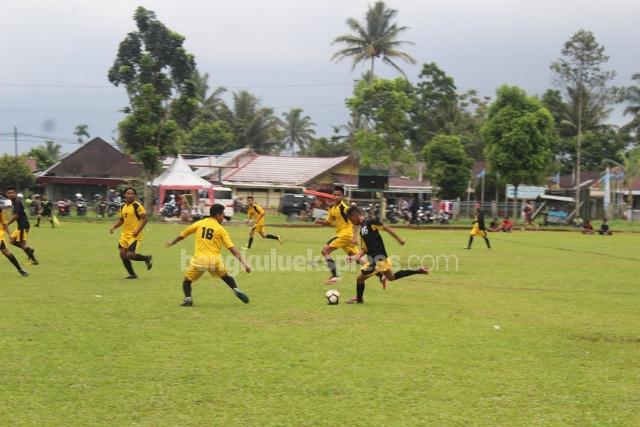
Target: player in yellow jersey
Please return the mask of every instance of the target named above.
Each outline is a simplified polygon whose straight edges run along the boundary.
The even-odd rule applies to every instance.
[[[5,219],[3,209],[0,205],[0,250],[5,256],[14,266],[22,276],[26,277],[29,274],[24,270],[23,270],[19,263],[13,254],[9,250],[6,246],[4,240],[4,233],[10,234],[9,233],[8,227]]]
[[[248,218],[246,222],[247,224],[253,220],[254,226],[251,230],[249,240],[246,249],[250,249],[252,245],[255,233],[257,232],[262,238],[278,240],[282,245],[282,240],[280,235],[266,234],[265,229],[265,212],[263,208],[255,204],[253,196],[248,196],[247,199],[248,204],[247,209]]]
[[[188,227],[178,236],[174,240],[167,242],[167,247],[172,246],[190,235],[195,233],[195,253],[185,274],[183,284],[183,289],[185,297],[181,305],[187,307],[193,306],[191,283],[199,279],[205,271],[213,277],[219,277],[230,287],[238,298],[245,304],[249,302],[248,296],[238,288],[233,277],[228,274],[221,252],[222,245],[228,249],[238,260],[248,274],[252,271],[235,247],[228,234],[221,224],[224,220],[224,206],[220,204],[214,204],[210,209],[210,216],[194,223]]]
[[[134,188],[130,187],[124,191],[125,198],[125,202],[120,209],[118,221],[111,227],[110,233],[121,226],[123,227],[120,237],[118,245],[120,257],[129,275],[125,279],[136,279],[137,275],[133,269],[131,261],[144,261],[148,270],[152,269],[152,255],[141,255],[136,253],[140,248],[143,235],[142,232],[148,220],[144,206],[136,200],[137,196],[137,192]]]
[[[326,260],[332,276],[327,280],[328,284],[337,282],[339,279],[335,261],[330,254],[337,249],[343,249],[350,257],[358,252],[357,243],[357,232],[356,228],[349,220],[347,216],[347,211],[349,207],[344,199],[344,189],[340,186],[336,186],[333,193],[335,197],[335,202],[330,208],[326,219],[322,220],[318,219],[314,223],[327,226],[335,225],[336,231],[336,235],[327,242],[322,250],[322,254]]]

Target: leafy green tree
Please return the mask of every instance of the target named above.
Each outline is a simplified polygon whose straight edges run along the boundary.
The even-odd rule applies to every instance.
[[[303,116],[303,110],[299,108],[294,108],[282,114],[284,119],[282,122],[282,126],[285,134],[285,143],[292,155],[295,151],[296,147],[298,147],[299,151],[305,151],[315,135],[315,130],[312,128],[317,125],[312,121],[310,117],[306,115]]]
[[[193,76],[196,68],[194,57],[183,48],[184,37],[168,28],[156,18],[155,13],[142,7],[138,7],[133,15],[138,29],[128,34],[119,46],[116,58],[108,73],[108,80],[116,86],[122,85],[126,88],[130,104],[124,111],[128,114],[119,124],[119,141],[126,151],[130,153],[141,163],[146,174],[145,181],[150,181],[151,177],[160,171],[160,158],[177,153],[177,146],[182,130],[187,129],[197,110],[198,103]],[[145,188],[145,200],[150,200],[150,191]]]
[[[624,167],[624,173],[623,184],[628,190],[627,204],[632,210],[633,206],[633,196],[630,184],[640,173],[640,147],[634,147],[634,148],[624,153],[620,153],[619,156],[622,160],[622,164]]]
[[[630,139],[628,133],[615,131],[617,130],[611,126],[604,126],[598,130],[585,132],[583,139],[582,150],[582,165],[587,170],[601,170],[603,159],[611,159],[620,162],[623,160],[620,156],[625,147],[629,145]]]
[[[471,157],[476,160],[484,160],[484,154],[485,142],[482,136],[481,130],[487,119],[489,105],[491,97],[487,96],[481,97],[477,94],[477,91],[473,89],[458,95],[459,100],[458,107],[458,114],[455,121],[451,126],[451,133],[460,137],[467,153]]]
[[[413,139],[416,151],[420,151],[425,144],[438,134],[450,134],[453,126],[459,115],[459,98],[453,78],[449,76],[434,63],[423,65],[415,91],[416,99],[413,118],[415,129],[415,135]]]
[[[328,138],[324,137],[312,138],[308,147],[301,153],[305,155],[317,157],[335,157],[349,155],[351,154],[351,147],[348,141],[342,140],[338,137]]]
[[[90,135],[88,131],[88,125],[84,124],[81,124],[76,126],[73,133],[77,136],[78,143],[81,144],[84,142],[83,137],[90,138]]]
[[[562,56],[557,60],[551,63],[550,68],[555,74],[555,83],[564,90],[570,107],[570,117],[564,121],[575,129],[575,158],[576,182],[581,183],[582,153],[582,145],[584,137],[585,127],[599,122],[606,114],[602,114],[603,107],[615,100],[617,91],[613,88],[608,87],[608,83],[617,75],[614,71],[607,71],[602,68],[610,58],[604,53],[605,48],[599,44],[592,32],[580,29],[565,43],[561,52]],[[580,193],[576,190],[576,203],[580,203]]]
[[[389,167],[392,162],[398,162],[406,168],[415,162],[415,156],[409,148],[409,135],[412,124],[410,114],[414,106],[413,86],[404,78],[399,78],[394,80],[376,79],[371,84],[361,81],[357,86],[353,97],[346,101],[354,116],[361,116],[367,123],[367,127],[355,133],[354,138],[354,144],[361,166],[378,166]]]
[[[370,71],[373,75],[375,58],[380,58],[382,62],[391,66],[405,76],[404,72],[393,60],[397,58],[410,64],[414,64],[417,62],[408,54],[397,49],[403,45],[415,43],[408,41],[396,40],[400,34],[408,30],[408,27],[400,26],[393,22],[397,15],[397,10],[388,8],[383,1],[377,1],[373,6],[369,5],[364,22],[359,22],[353,18],[348,18],[346,22],[352,33],[339,36],[331,44],[343,44],[347,46],[334,54],[332,60],[339,60],[347,58],[352,59],[352,70],[360,63],[364,61],[370,61]]]
[[[185,152],[192,154],[201,154],[206,155],[221,154],[232,150],[236,148],[235,143],[236,138],[231,127],[227,122],[219,120],[213,121],[203,121],[199,123],[186,135],[184,147]]]
[[[470,177],[470,171],[474,161],[466,153],[460,137],[451,135],[445,135],[441,134],[434,137],[430,142],[421,152],[426,164],[426,174],[430,179],[433,185],[438,188],[437,193],[439,198],[450,199],[454,199],[463,195],[467,188]]]
[[[274,115],[273,109],[260,106],[261,100],[245,90],[233,94],[234,109],[233,110],[233,124],[234,132],[237,138],[236,143],[236,147],[248,147],[260,153],[266,153],[278,151],[281,147],[282,136],[281,123],[279,119]]]
[[[61,155],[61,145],[57,144],[52,141],[45,141],[45,145],[38,146],[33,148],[28,152],[27,157],[35,159],[39,170],[44,170],[51,166],[59,160]]]
[[[35,178],[26,162],[24,156],[16,157],[5,154],[0,159],[0,188],[5,188],[8,186],[16,186],[19,190],[27,188],[34,184]]]
[[[640,73],[636,73],[631,78],[639,83],[634,86],[627,88],[625,99],[627,103],[624,112],[625,115],[631,115],[632,117],[631,121],[624,126],[625,130],[635,131],[636,143],[640,143]]]
[[[538,99],[527,96],[524,90],[517,87],[504,85],[497,90],[497,98],[490,108],[487,122],[482,129],[483,135],[486,142],[485,155],[493,172],[499,173],[502,180],[512,184],[517,188],[519,184],[536,184],[544,182],[545,176],[552,164],[554,147],[556,135],[552,116]],[[517,196],[514,200],[514,212],[517,211]]]

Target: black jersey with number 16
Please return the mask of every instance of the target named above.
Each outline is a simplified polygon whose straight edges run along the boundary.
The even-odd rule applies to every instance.
[[[387,254],[382,237],[379,231],[383,229],[383,225],[378,219],[367,219],[361,224],[360,231],[361,238],[363,249],[365,249],[368,256],[373,258],[380,257],[387,257]]]

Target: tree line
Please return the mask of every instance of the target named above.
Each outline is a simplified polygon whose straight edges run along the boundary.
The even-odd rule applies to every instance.
[[[424,63],[414,83],[408,79],[398,62],[416,63],[415,59],[400,48],[413,42],[398,39],[407,29],[396,22],[397,12],[379,1],[369,6],[363,21],[347,18],[348,33],[335,38],[334,43],[342,46],[332,60],[351,59],[353,67],[366,61],[370,69],[359,78],[346,104],[351,113],[348,123],[334,126],[332,134],[317,137],[313,120],[299,107],[278,115],[255,95],[245,90],[230,93],[231,102],[224,102],[226,88],[211,86],[208,74],[197,70],[195,57],[184,49],[184,37],[165,26],[152,11],[139,7],[133,14],[137,29],[129,33],[119,46],[116,58],[108,73],[109,82],[125,88],[129,98],[125,119],[119,123],[119,144],[140,161],[150,176],[160,171],[160,158],[177,153],[218,154],[246,146],[260,153],[281,153],[326,156],[353,155],[363,166],[396,167],[410,174],[415,161],[426,161],[428,177],[440,188],[440,197],[459,197],[466,189],[473,160],[486,160],[490,166],[487,172],[488,190],[500,175],[503,183],[524,184],[542,183],[548,175],[600,169],[608,159],[621,164],[634,156],[640,133],[640,73],[633,75],[634,87],[620,88],[611,85],[616,72],[607,69],[608,56],[591,31],[579,30],[563,45],[558,59],[549,63],[555,79],[551,88],[533,97],[519,87],[503,86],[497,89],[495,99],[479,95],[476,90],[459,91],[453,77],[435,63]],[[624,127],[606,123],[612,108],[622,102],[626,103],[625,113],[631,120]],[[376,59],[400,71],[401,77],[383,80],[374,74]]]

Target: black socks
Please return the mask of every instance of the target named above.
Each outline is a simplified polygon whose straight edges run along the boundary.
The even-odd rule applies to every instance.
[[[362,282],[363,283],[357,282],[357,289],[356,287],[357,293],[357,300],[361,302],[363,301],[363,296],[365,288],[365,284],[366,283]]]
[[[222,279],[232,290],[236,288],[237,288],[236,282],[235,282],[234,278],[230,276],[228,274],[224,276],[223,275]]]
[[[191,282],[187,280],[186,280],[184,281],[183,282],[183,291],[186,298],[190,298],[192,289],[191,286]]]
[[[18,271],[22,271],[22,269],[17,260],[13,254],[9,254],[11,255],[5,255],[9,261],[13,264]]]
[[[332,276],[333,277],[337,277],[337,269],[335,261],[333,258],[328,258],[327,260],[327,264],[331,272]]]
[[[394,280],[400,279],[406,277],[417,274],[420,274],[421,270],[402,270],[395,273],[394,274]]]
[[[126,258],[124,258],[123,257],[122,262],[129,275],[134,276],[136,275],[134,271],[130,260]]]

